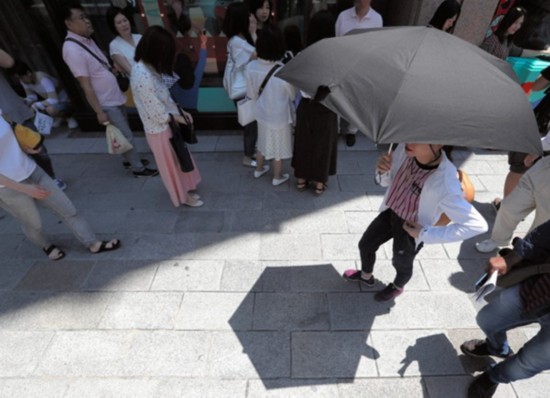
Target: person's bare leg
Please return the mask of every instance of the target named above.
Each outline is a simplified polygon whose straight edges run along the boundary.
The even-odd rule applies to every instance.
[[[278,180],[282,178],[282,160],[280,159],[274,159],[273,162],[273,178]]]
[[[257,151],[256,154],[256,171],[260,172],[263,171],[264,163],[265,159],[263,155],[260,151]]]

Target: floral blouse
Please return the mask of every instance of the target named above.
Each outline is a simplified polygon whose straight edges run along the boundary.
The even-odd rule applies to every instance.
[[[144,131],[148,134],[155,134],[163,132],[168,128],[169,114],[178,114],[177,107],[171,98],[169,90],[164,83],[160,74],[152,68],[141,61],[132,67],[131,79],[131,86],[135,104],[144,127]]]

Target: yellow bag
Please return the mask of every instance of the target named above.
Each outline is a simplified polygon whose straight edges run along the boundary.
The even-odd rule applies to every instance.
[[[133,147],[118,128],[112,124],[108,124],[106,128],[106,137],[107,143],[108,153],[113,154],[122,154],[134,148]]]
[[[13,130],[17,140],[20,146],[24,148],[34,149],[38,149],[42,145],[44,138],[41,134],[37,132],[32,129],[20,124],[14,122],[4,115],[4,119],[10,124]]]

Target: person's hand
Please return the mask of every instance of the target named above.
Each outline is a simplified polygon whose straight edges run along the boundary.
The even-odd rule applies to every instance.
[[[186,113],[188,112],[183,111],[183,113],[186,117],[183,116],[179,114],[175,115],[171,115],[173,116],[177,123],[187,125],[189,121],[190,125],[191,124],[193,123],[193,119],[191,115],[192,114]]]
[[[376,171],[379,173],[384,173],[390,171],[392,163],[392,155],[390,154],[384,154],[379,157],[377,161],[376,167]]]
[[[504,257],[499,256],[496,256],[489,258],[487,265],[487,271],[490,275],[493,271],[497,271],[499,275],[505,275],[508,271],[508,266]]]
[[[207,47],[207,41],[208,39],[205,33],[205,31],[199,30],[199,37],[201,45],[201,49],[206,49]]]
[[[34,185],[22,184],[23,185],[22,192],[23,193],[35,199],[43,199],[49,196],[50,192],[38,185]]]
[[[249,18],[249,32],[253,38],[256,34],[257,30],[257,21],[254,15],[250,13]]]
[[[109,124],[109,120],[107,115],[106,113],[102,111],[103,112],[97,113],[97,119],[100,125],[105,125]]]
[[[403,228],[411,237],[416,239],[419,238],[420,232],[422,231],[423,227],[423,226],[417,223],[408,221],[404,221]]]
[[[39,153],[42,151],[42,147],[34,148],[24,145],[22,145],[20,144],[21,149],[26,153],[32,155],[34,155]]]
[[[540,156],[537,154],[529,154],[525,157],[523,162],[526,167],[531,167],[534,163]]]

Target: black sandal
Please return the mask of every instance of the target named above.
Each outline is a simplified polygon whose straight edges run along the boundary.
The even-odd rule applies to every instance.
[[[53,261],[57,261],[60,260],[65,257],[65,253],[56,246],[52,244],[48,248],[44,248],[42,249],[49,259]],[[52,254],[54,250],[57,250],[58,252],[58,256],[56,257],[51,257],[50,255]]]
[[[315,190],[315,194],[318,196],[322,195],[325,191],[327,187],[327,184],[323,183],[321,187],[318,187],[316,184]]]
[[[97,254],[103,252],[112,251],[118,249],[121,245],[121,241],[117,239],[113,239],[112,241],[101,241],[101,245],[97,251],[92,251],[93,254]],[[109,245],[111,242],[112,246],[111,247],[107,247],[108,243]]]
[[[298,191],[304,191],[307,187],[309,185],[309,181],[305,180],[302,182],[297,182],[296,187]]]

